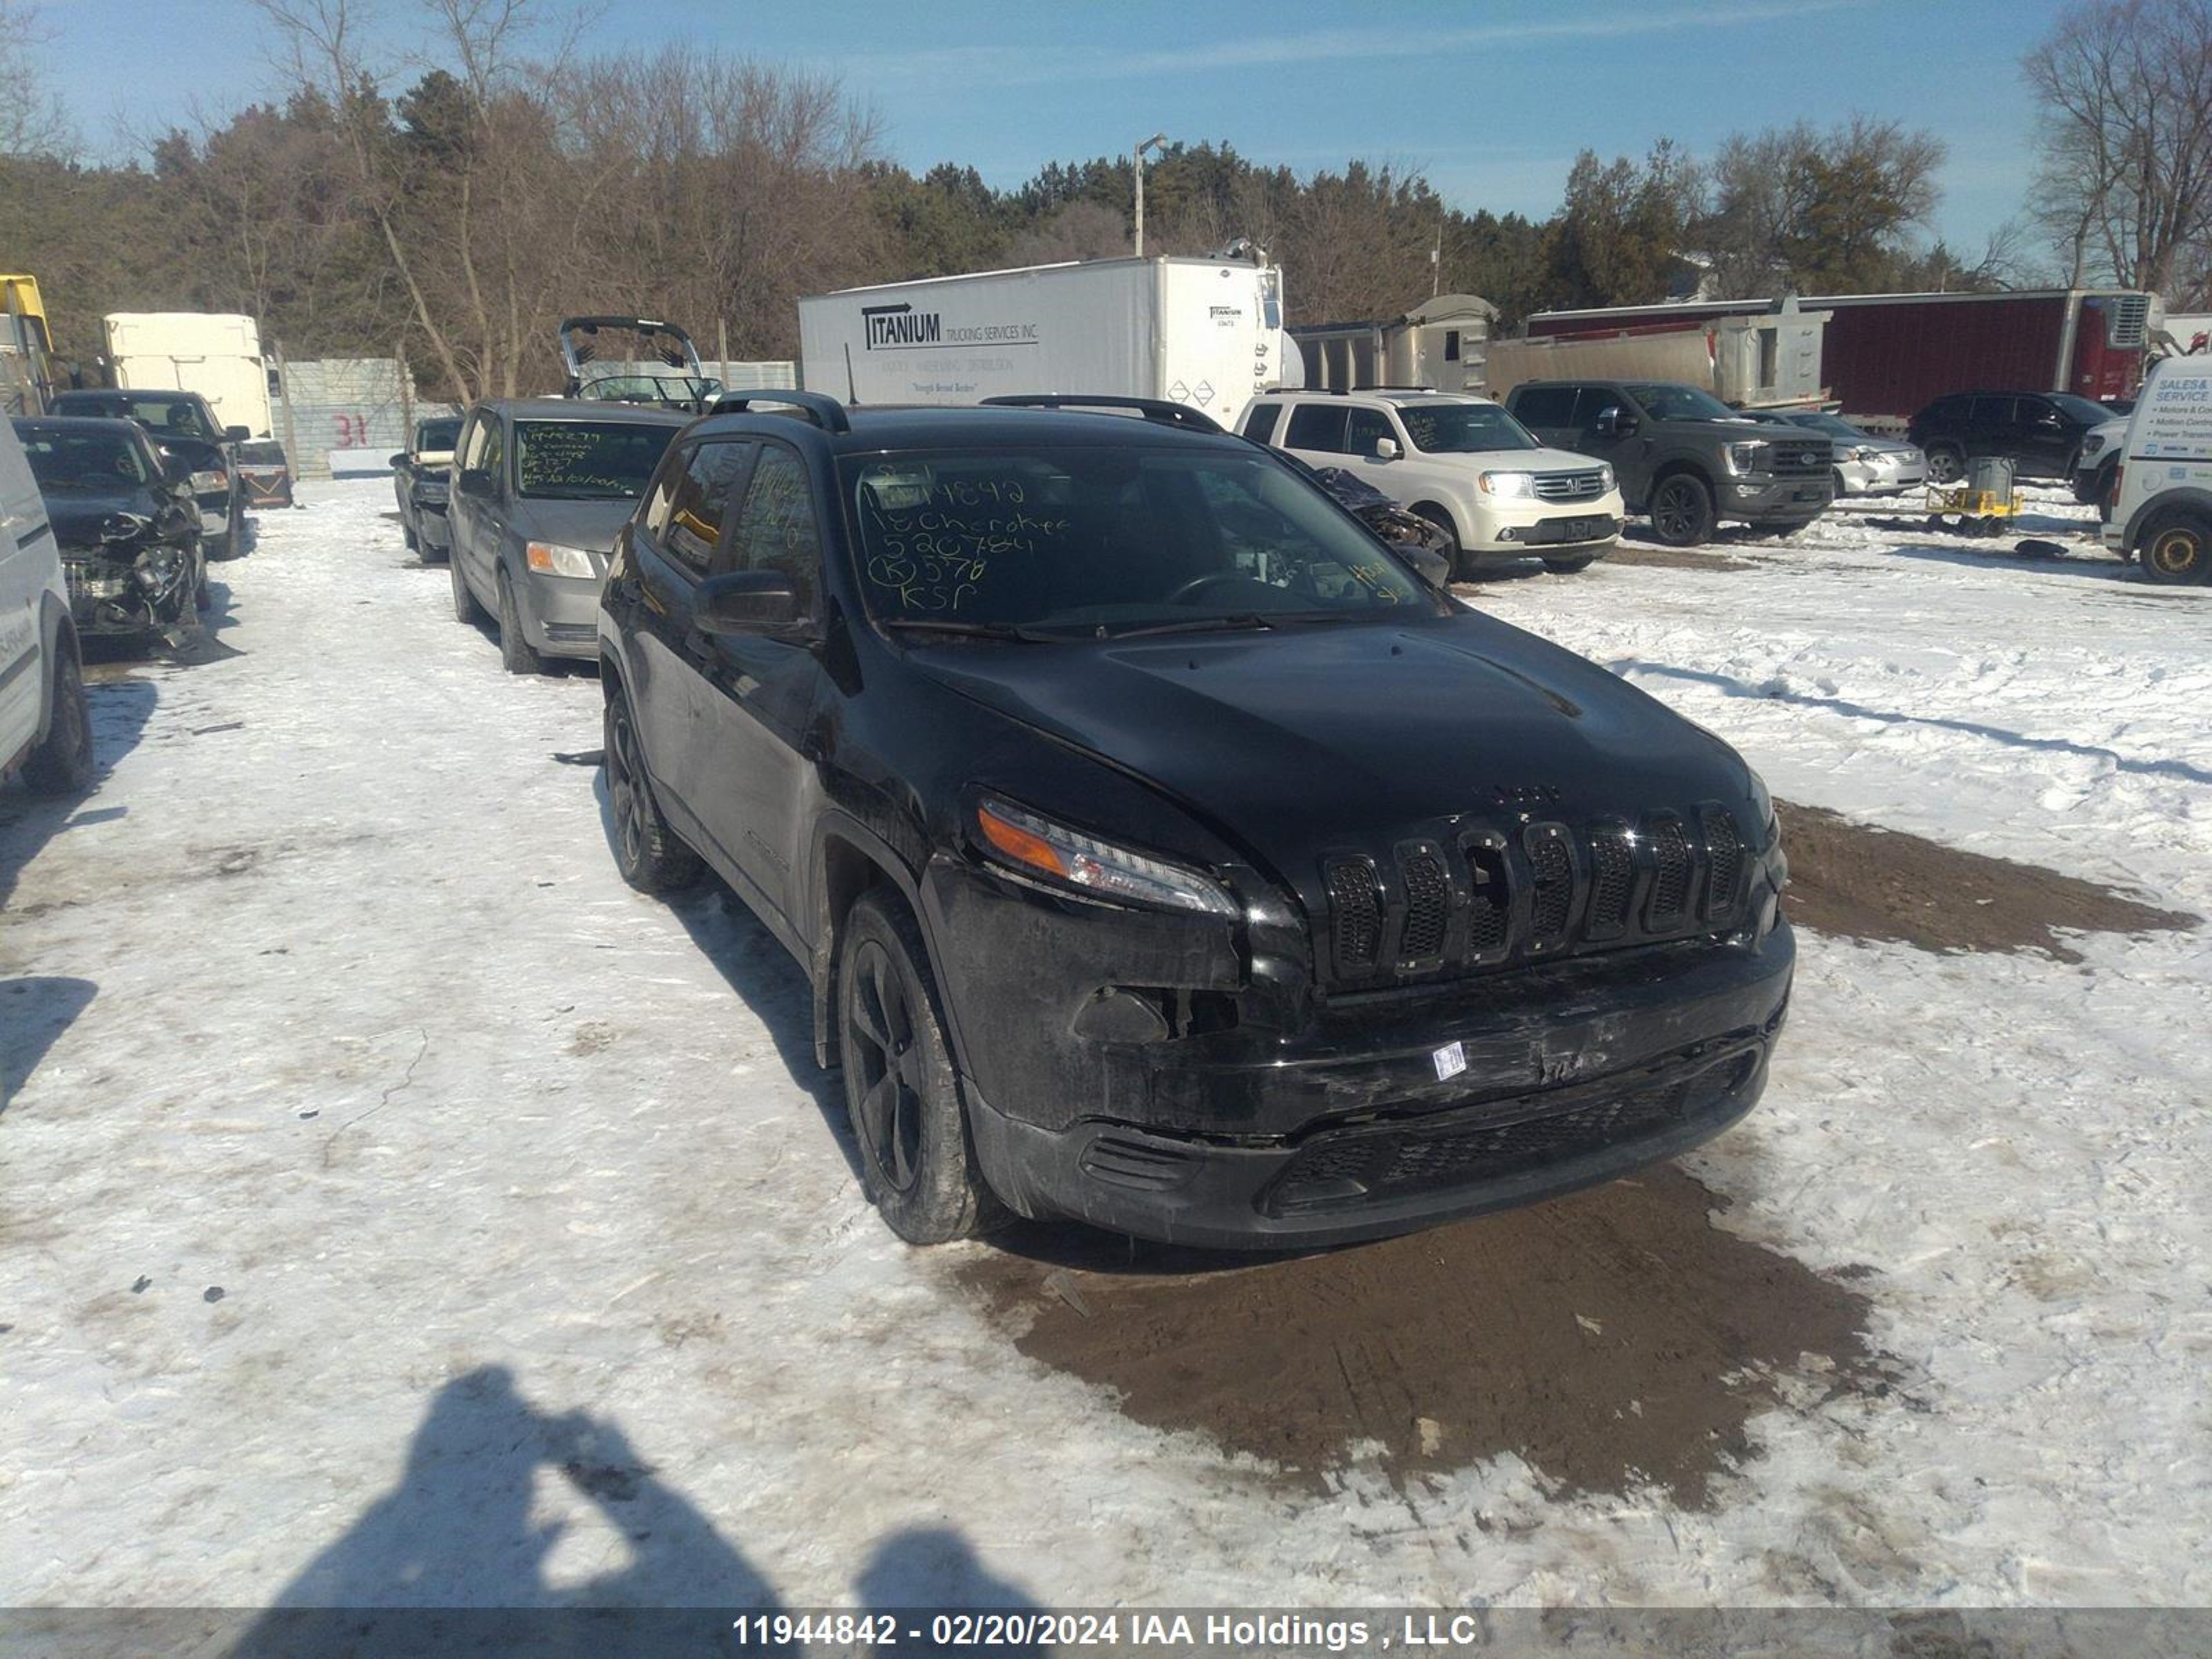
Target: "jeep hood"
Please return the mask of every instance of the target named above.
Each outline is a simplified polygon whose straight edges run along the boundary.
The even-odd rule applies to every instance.
[[[1723,742],[1594,664],[1487,617],[1463,614],[1401,623],[1301,624],[1272,631],[1043,645],[933,646],[913,651],[912,660],[951,689],[1154,783],[1203,822],[1289,874],[1331,844],[1374,844],[1457,820],[1501,827],[1554,817],[1571,821],[1717,799],[1735,810],[1751,834],[1747,767]],[[1036,801],[1046,811],[1079,813],[1080,802]]]

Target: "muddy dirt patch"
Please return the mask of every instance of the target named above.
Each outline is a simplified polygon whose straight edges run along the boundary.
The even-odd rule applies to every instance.
[[[1911,834],[1858,823],[1826,810],[1777,802],[1791,874],[1784,906],[1792,921],[1817,932],[1862,939],[1901,942],[1937,952],[2045,951],[2066,962],[2081,958],[2058,938],[2060,931],[2137,933],[2193,927],[2201,918],[2151,906],[2094,883],[2037,866],[1954,849]]]
[[[1394,1481],[1510,1451],[1567,1489],[1618,1492],[1655,1483],[1685,1505],[1705,1505],[1711,1477],[1749,1455],[1747,1420],[1781,1399],[1784,1377],[1802,1377],[1820,1395],[1890,1389],[1863,1336],[1868,1297],[1711,1224],[1723,1200],[1672,1165],[1554,1202],[1364,1247],[1207,1271],[1114,1273],[992,1253],[963,1267],[963,1279],[986,1295],[1025,1355],[1115,1391],[1128,1417],[1162,1429],[1198,1431],[1230,1450],[1254,1454],[1316,1486],[1377,1444]]]
[[[1674,569],[1715,571],[1738,571],[1758,568],[1757,562],[1723,553],[1696,551],[1648,544],[1621,542],[1606,557],[1606,562],[1616,564]]]

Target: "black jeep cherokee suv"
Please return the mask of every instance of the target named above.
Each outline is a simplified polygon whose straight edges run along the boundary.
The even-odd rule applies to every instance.
[[[1245,1248],[1317,1244],[1399,1232],[1613,1177],[1717,1133],[1758,1099],[1791,984],[1794,943],[1777,906],[1785,868],[1765,789],[1725,744],[1591,663],[1437,594],[1309,481],[1263,450],[1177,408],[846,410],[817,393],[733,396],[672,444],[612,556],[600,620],[611,831],[624,876],[647,891],[688,883],[711,864],[808,970],[820,1061],[840,1064],[868,1191],[893,1229],[917,1243],[963,1236],[1004,1206],[1168,1240]]]

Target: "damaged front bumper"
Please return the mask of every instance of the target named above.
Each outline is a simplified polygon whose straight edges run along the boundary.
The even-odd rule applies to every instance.
[[[1795,962],[1793,935],[1769,907],[1763,937],[1688,939],[1358,995],[1316,996],[1285,917],[1249,928],[1249,973],[1227,925],[1048,902],[980,872],[941,866],[924,886],[945,974],[976,1156],[992,1188],[1020,1214],[1069,1216],[1139,1237],[1221,1248],[1305,1248],[1378,1237],[1528,1201],[1615,1177],[1717,1135],[1756,1103],[1786,1008]]]
[[[74,624],[80,635],[136,635],[165,631],[187,622],[193,614],[194,559],[190,550],[170,543],[150,545],[62,550],[62,564]]]

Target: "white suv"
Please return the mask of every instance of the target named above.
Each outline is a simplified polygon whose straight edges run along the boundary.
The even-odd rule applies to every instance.
[[[1451,535],[1456,545],[1455,572],[1464,574],[1475,565],[1534,557],[1559,574],[1580,571],[1616,545],[1625,509],[1611,467],[1589,457],[1546,447],[1501,406],[1484,398],[1431,392],[1376,389],[1343,393],[1293,391],[1261,393],[1246,407],[1237,426],[1243,435],[1287,452],[1315,467],[1343,466]]]
[[[66,586],[47,509],[11,422],[0,414],[0,778],[21,769],[30,787],[47,793],[71,793],[90,782],[93,767],[91,729]]]

